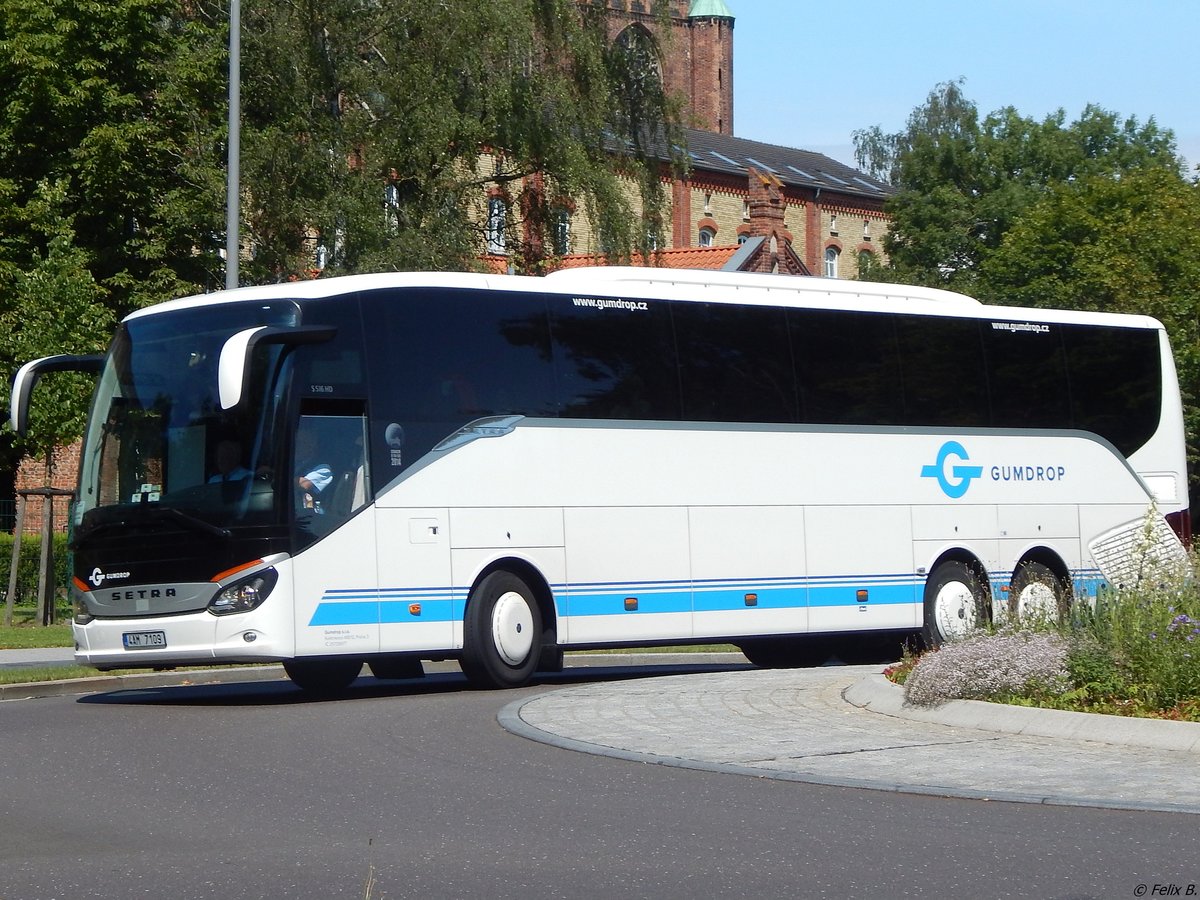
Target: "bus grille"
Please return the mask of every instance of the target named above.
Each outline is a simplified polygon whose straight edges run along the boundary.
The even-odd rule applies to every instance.
[[[1153,513],[1146,517],[1123,525],[1099,537],[1089,545],[1090,553],[1105,579],[1114,587],[1133,588],[1148,580],[1155,583],[1177,578],[1183,574],[1187,560],[1186,551],[1176,534],[1160,515]]]

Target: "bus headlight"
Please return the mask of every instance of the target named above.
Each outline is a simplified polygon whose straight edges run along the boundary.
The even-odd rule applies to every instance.
[[[256,608],[267,598],[277,581],[277,571],[273,568],[267,568],[222,588],[210,602],[207,610],[214,615],[222,615],[247,612]]]

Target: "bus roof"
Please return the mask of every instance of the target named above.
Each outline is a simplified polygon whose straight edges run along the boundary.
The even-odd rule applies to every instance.
[[[1152,316],[986,305],[971,297],[951,291],[919,286],[812,277],[613,266],[596,266],[564,270],[542,277],[446,272],[416,272],[352,275],[227,290],[170,301],[130,313],[127,320],[178,310],[232,302],[321,299],[343,294],[399,288],[465,289],[725,303],[804,308],[820,308],[1020,320],[1152,328],[1163,328]]]

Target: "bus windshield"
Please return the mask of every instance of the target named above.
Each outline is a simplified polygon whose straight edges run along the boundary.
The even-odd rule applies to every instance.
[[[181,527],[221,534],[235,526],[278,524],[286,512],[276,500],[272,480],[279,469],[276,421],[285,380],[281,377],[286,358],[279,347],[260,347],[251,363],[251,394],[231,410],[223,410],[218,399],[218,361],[225,342],[236,332],[261,325],[296,325],[300,310],[293,302],[255,303],[214,304],[164,315],[137,316],[123,323],[114,340],[96,391],[82,454],[79,500],[75,512],[76,540],[106,525],[169,521]]]

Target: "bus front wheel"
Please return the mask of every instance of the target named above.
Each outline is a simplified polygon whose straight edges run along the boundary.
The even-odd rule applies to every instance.
[[[947,561],[938,566],[927,579],[924,598],[924,621],[923,640],[927,648],[936,648],[948,641],[964,638],[987,621],[987,594],[973,567],[958,561]]]
[[[484,578],[472,592],[468,600],[464,623],[464,642],[460,665],[470,681],[478,687],[493,688],[517,687],[526,683],[534,673],[542,652],[542,629],[541,614],[532,591],[521,578],[507,571],[496,571]]]

